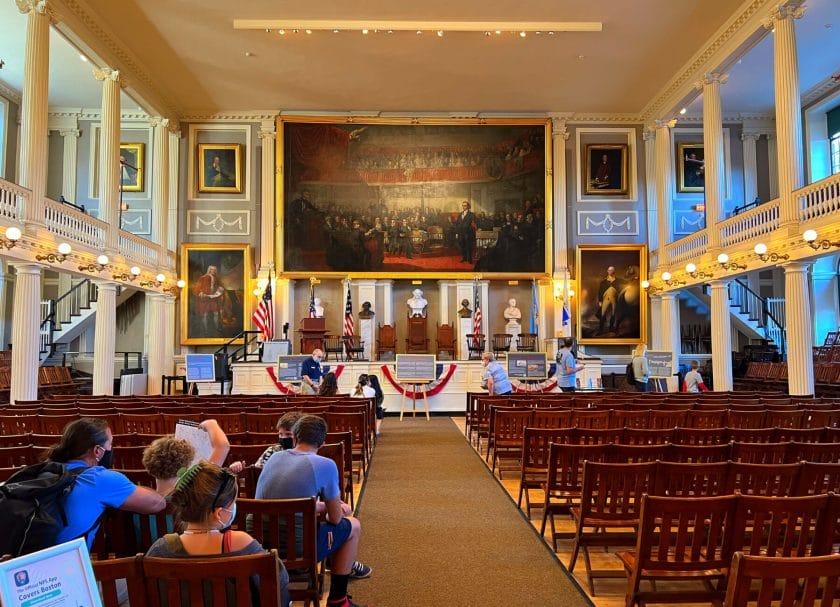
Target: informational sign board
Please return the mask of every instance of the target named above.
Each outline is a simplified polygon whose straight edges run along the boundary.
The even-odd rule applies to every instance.
[[[81,606],[103,607],[94,576],[88,551],[84,539],[80,538],[72,541],[0,563],[0,602],[5,607],[72,607]]]
[[[263,343],[262,362],[273,364],[275,364],[279,356],[289,356],[291,353],[291,342],[288,340],[276,340]]]
[[[436,359],[435,355],[421,354],[398,354],[396,357],[396,369],[397,381],[401,383],[422,382],[430,382],[436,380]]]
[[[187,420],[179,420],[176,425],[175,432],[175,437],[184,439],[194,447],[194,456],[189,465],[193,465],[204,459],[209,460],[213,450],[210,441],[209,434],[204,429],[200,427],[198,422]]]
[[[650,370],[650,377],[657,378],[666,378],[673,376],[672,359],[672,353],[669,351],[652,351],[648,350],[646,354]]]
[[[216,382],[215,367],[215,358],[213,354],[186,354],[186,374],[188,382]]]
[[[290,356],[279,356],[276,358],[277,362],[277,381],[293,382],[301,381],[301,370],[303,362],[312,356],[310,355],[294,355]]]
[[[508,378],[522,380],[543,380],[548,378],[548,367],[547,358],[545,353],[519,352],[509,352],[507,357],[508,371]]]

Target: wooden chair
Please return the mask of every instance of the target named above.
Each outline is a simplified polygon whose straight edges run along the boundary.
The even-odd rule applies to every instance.
[[[776,442],[773,440],[775,432],[775,428],[765,428],[761,427],[751,428],[736,428],[730,427],[728,430],[728,436],[731,441],[746,443],[767,443]]]
[[[396,332],[394,327],[386,324],[387,325],[378,325],[378,338],[376,341],[376,352],[377,360],[382,360],[382,353],[390,353],[392,359],[396,356]]]
[[[724,595],[724,582],[732,554],[731,548],[737,496],[675,498],[644,495],[641,501],[640,523],[636,548],[632,551],[620,551],[616,552],[628,575],[626,598],[627,607],[650,602],[720,602]],[[640,584],[644,579],[653,583],[659,580],[668,582],[668,588],[659,592],[654,585],[651,591],[640,591]],[[675,582],[691,582],[691,588],[684,591],[674,589]],[[705,582],[704,588],[695,582]]]
[[[480,360],[482,355],[485,351],[486,345],[486,341],[485,334],[479,333],[472,334],[467,334],[466,339],[468,355],[468,360]]]
[[[354,469],[352,455],[352,448],[353,436],[351,431],[342,431],[340,432],[327,432],[326,439],[326,443],[341,443],[343,447],[342,451],[344,459],[342,466],[339,469],[339,473],[343,480],[344,494],[349,497],[349,503],[351,508],[355,509],[354,498],[354,484],[353,477]]]
[[[455,360],[456,354],[456,339],[454,326],[450,324],[437,325],[436,351],[439,358],[442,353],[448,353],[451,359]]]
[[[246,521],[250,515],[253,522],[248,529],[249,533],[265,547],[282,558],[290,577],[290,596],[293,601],[304,601],[306,605],[320,605],[321,583],[317,558],[317,526],[316,501],[314,497],[294,499],[278,499],[260,500],[243,498],[237,499],[237,514],[235,523],[239,529],[246,529]],[[271,605],[277,605],[276,599]]]
[[[730,408],[727,413],[726,424],[728,428],[764,428],[765,410],[748,411],[740,410],[734,410]]]
[[[674,429],[665,428],[661,429],[635,428],[624,428],[621,440],[621,444],[636,445],[648,445],[655,444],[659,445],[668,443],[673,441]]]
[[[840,492],[840,463],[828,463],[802,462],[799,473],[796,486],[794,490],[794,495],[810,495],[827,493],[832,492],[836,493]]]
[[[340,442],[338,443],[324,443],[318,450],[318,454],[331,460],[335,463],[340,476],[343,476],[345,456],[344,455],[344,444]],[[341,482],[339,483],[340,493],[340,499],[348,504],[351,500],[347,499],[345,484]]]
[[[517,351],[522,352],[538,352],[538,335],[535,333],[520,333],[517,340]]]
[[[118,582],[124,579],[129,599],[139,605],[146,605],[148,602],[142,564],[143,554],[127,557],[92,561],[93,574],[100,586],[100,592],[104,607],[120,607],[121,603],[118,592]]]
[[[611,428],[593,428],[575,427],[572,440],[577,444],[586,445],[608,445],[620,442],[623,433],[623,429]],[[574,425],[576,421],[573,415],[572,424]]]
[[[602,463],[585,461],[583,465],[583,483],[580,505],[570,510],[576,521],[576,530],[572,554],[567,569],[573,572],[579,552],[582,548],[590,594],[595,596],[593,577],[623,577],[622,571],[613,570],[592,570],[588,546],[620,546],[637,544],[636,533],[639,523],[639,512],[642,496],[652,491],[655,480],[656,462],[624,464]]]
[[[666,452],[665,461],[675,462],[696,463],[706,463],[726,461],[730,458],[731,448],[731,444],[715,445],[680,445],[670,444]]]
[[[727,483],[727,493],[733,493],[738,492],[745,495],[757,495],[783,497],[793,495],[801,465],[797,463],[787,464],[757,464],[736,462],[732,461],[729,466],[729,473]]]
[[[491,348],[494,355],[498,358],[501,353],[507,354],[510,351],[513,334],[502,333],[504,334],[493,334],[491,344]]]
[[[667,450],[667,445],[633,445],[611,444],[608,454],[608,461],[614,463],[631,463],[654,462],[663,458]]]
[[[739,462],[761,464],[780,464],[787,461],[788,443],[752,443],[734,442],[732,445],[731,460],[735,462]]]
[[[493,434],[491,438],[492,452],[491,471],[495,472],[497,462],[499,479],[502,479],[502,456],[511,459],[521,460],[524,429],[532,422],[534,410],[518,408],[511,410],[496,410],[495,424],[493,426]]]
[[[653,495],[668,497],[708,497],[722,495],[726,492],[729,467],[729,462],[693,463],[671,462],[660,461],[658,464]]]
[[[799,462],[803,461],[819,463],[835,463],[840,461],[840,445],[833,443],[809,443],[791,442],[788,451],[788,462]]]
[[[728,607],[746,607],[751,604],[760,607],[770,607],[771,604],[778,607],[832,607],[840,596],[840,555],[805,557],[782,557],[750,556],[735,551],[731,566],[724,604]],[[756,604],[753,589],[758,585],[758,599]],[[773,600],[777,595],[781,599],[777,602]]]
[[[326,420],[330,432],[341,432],[350,431],[352,435],[352,461],[360,463],[357,471],[359,480],[367,472],[368,436],[366,413],[362,411],[345,413],[328,411],[321,416]]]
[[[727,442],[727,429],[722,427],[720,428],[698,428],[691,427],[687,428],[677,428],[673,440],[674,444],[689,445],[710,445],[723,444]]]
[[[326,335],[324,338],[324,354],[325,352],[324,360],[328,362],[330,354],[333,354],[334,360],[341,361],[344,359],[344,344],[341,336],[333,335]]]
[[[517,506],[521,508],[524,495],[527,516],[530,520],[531,513],[530,490],[539,489],[544,485],[549,463],[549,451],[551,443],[562,443],[569,435],[570,428],[540,428],[526,427],[523,433],[522,452],[519,487]]]
[[[258,595],[260,605],[279,605],[280,600],[279,579],[279,563],[276,549],[262,554],[216,558],[171,558],[143,557],[142,564],[146,584],[148,605],[152,607],[171,607],[207,604],[209,598],[213,605],[234,605],[238,607],[252,607],[252,592]],[[259,585],[252,584],[252,577],[259,578]]]

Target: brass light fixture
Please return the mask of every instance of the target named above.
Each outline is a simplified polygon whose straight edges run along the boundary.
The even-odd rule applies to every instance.
[[[35,259],[39,261],[45,261],[49,263],[61,263],[65,261],[67,257],[72,251],[72,247],[67,243],[60,243],[57,248],[57,253],[50,253],[43,255],[36,255]]]
[[[834,242],[827,239],[818,239],[818,235],[816,231],[810,228],[803,233],[803,238],[810,247],[815,250],[821,250],[819,249],[827,250],[833,247],[840,247],[840,242]]]
[[[21,231],[18,227],[10,226],[5,231],[5,239],[0,238],[0,244],[7,249],[10,249],[14,247],[20,239],[22,235]]]
[[[727,271],[746,270],[747,266],[744,264],[739,264],[735,262],[730,262],[728,254],[724,253],[720,253],[717,258],[718,263],[721,267],[723,269]]]
[[[182,289],[186,286],[186,281],[179,279],[175,285],[168,287],[164,288],[163,291],[171,294],[177,297],[180,293]]]
[[[159,287],[165,282],[166,278],[165,274],[160,273],[156,275],[156,276],[154,281],[145,281],[140,283],[140,286],[150,288]]]
[[[779,261],[789,259],[789,254],[785,253],[769,252],[766,244],[762,243],[757,243],[753,249],[756,254],[762,261],[775,263]]]
[[[138,266],[134,266],[130,268],[129,273],[114,274],[113,277],[114,280],[127,281],[134,281],[141,274],[141,270]]]
[[[663,291],[663,289],[659,287],[651,286],[650,282],[646,280],[641,282],[641,287],[647,291],[651,295],[655,295]]]
[[[680,281],[673,278],[670,272],[664,271],[661,275],[662,280],[669,286],[673,287],[682,286],[686,285],[685,281]]]
[[[686,272],[693,278],[704,279],[713,278],[713,274],[702,271],[698,271],[696,264],[692,263],[688,263],[685,267]]]
[[[109,267],[109,259],[107,255],[102,254],[97,257],[96,263],[92,263],[84,265],[79,265],[79,271],[86,271],[92,273],[99,272]]]

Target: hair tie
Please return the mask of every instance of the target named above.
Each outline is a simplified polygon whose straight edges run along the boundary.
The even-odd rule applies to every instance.
[[[198,474],[201,469],[200,464],[196,464],[186,468],[182,468],[178,470],[177,475],[179,480],[177,482],[174,490],[177,491],[181,490],[190,484],[192,481]]]

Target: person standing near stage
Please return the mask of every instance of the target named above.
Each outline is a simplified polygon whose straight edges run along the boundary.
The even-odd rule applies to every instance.
[[[482,353],[482,362],[485,367],[482,382],[485,385],[489,395],[505,395],[512,393],[512,385],[504,368],[495,359],[494,355],[489,352]]]
[[[318,393],[320,383],[324,373],[321,367],[321,361],[324,355],[322,349],[315,349],[310,357],[303,362],[301,368],[301,394],[313,395]]]
[[[562,345],[556,357],[557,367],[557,384],[561,391],[566,392],[574,392],[576,389],[576,373],[584,369],[584,365],[578,365],[571,351],[573,340],[570,336],[562,340]]]

